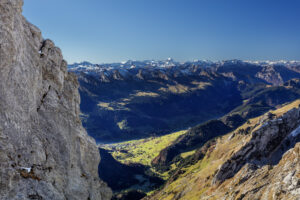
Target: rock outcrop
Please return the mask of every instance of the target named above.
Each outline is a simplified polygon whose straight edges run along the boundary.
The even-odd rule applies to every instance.
[[[267,165],[259,168],[255,165],[251,164],[246,164],[235,176],[230,182],[227,182],[227,193],[223,194],[223,199],[243,199],[247,200],[258,199],[271,199],[278,200],[285,199],[298,200],[300,195],[300,183],[299,179],[300,173],[300,143],[297,143],[294,147],[285,153],[280,161],[277,165],[271,166]]]
[[[300,109],[294,108],[286,113],[280,118],[268,121],[263,124],[262,127],[252,133],[252,138],[247,144],[242,147],[240,151],[236,152],[232,157],[221,166],[218,172],[215,177],[214,182],[222,182],[227,179],[232,177],[247,163],[253,164],[259,166],[268,164],[272,164],[272,156],[280,146],[281,143],[288,137],[290,133],[300,125]]]
[[[94,140],[88,136],[81,124],[79,117],[79,107],[80,99],[78,91],[78,83],[75,76],[67,72],[67,64],[63,59],[61,51],[49,40],[43,40],[40,30],[28,22],[22,15],[23,0],[0,0],[0,7],[0,200],[46,199],[56,200],[73,199],[77,200],[95,199],[100,200],[111,199],[111,190],[98,177],[97,169],[100,157]]]
[[[269,66],[264,66],[261,71],[257,72],[256,77],[266,81],[268,83],[275,85],[280,85],[284,83],[284,82],[279,72],[278,72],[273,68],[275,67]]]

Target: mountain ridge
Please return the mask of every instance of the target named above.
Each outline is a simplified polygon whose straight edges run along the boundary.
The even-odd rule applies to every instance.
[[[299,118],[299,99],[278,109],[270,111],[261,116],[252,119],[238,128],[227,134],[209,141],[192,155],[180,161],[169,180],[162,189],[143,199],[247,199],[298,199],[300,194],[299,181],[300,166],[299,163],[299,127],[300,123]],[[241,131],[248,129],[250,131]]]
[[[179,72],[184,75],[190,75],[200,70],[207,69],[218,71],[220,67],[235,65],[247,66],[251,65],[254,67],[261,67],[260,71],[257,69],[257,77],[266,80],[268,80],[264,75],[266,72],[277,71],[272,68],[277,67],[284,67],[292,71],[297,71],[300,65],[300,61],[283,61],[285,60],[277,61],[253,61],[231,60],[217,61],[217,62],[202,60],[182,62],[177,62],[171,59],[166,60],[156,60],[134,61],[129,60],[129,61],[119,63],[115,63],[93,64],[89,62],[85,61],[80,63],[76,63],[68,65],[69,71],[76,73],[83,73],[98,76],[96,75],[100,75],[108,77],[112,75],[116,71],[125,77],[133,74],[137,72],[141,73],[140,69],[146,71],[157,71],[166,72],[175,71]],[[271,84],[273,82],[269,80]]]
[[[285,83],[295,78],[300,78],[300,74],[297,70],[300,66],[298,61],[265,62],[261,64],[237,60],[231,60],[219,62],[202,61],[179,63],[170,59],[163,61],[134,61],[90,66],[90,63],[82,63],[88,67],[81,67],[81,63],[67,69],[76,74],[80,83],[81,107],[83,124],[87,131],[100,142],[117,142],[123,140],[135,139],[152,135],[159,135],[194,126],[205,121],[218,118],[249,101],[249,107],[251,102],[263,100],[263,95],[278,95],[288,89],[284,88]],[[255,93],[261,94],[261,90],[267,92],[254,100]],[[293,91],[289,96],[297,94]],[[171,66],[165,68],[166,63]]]

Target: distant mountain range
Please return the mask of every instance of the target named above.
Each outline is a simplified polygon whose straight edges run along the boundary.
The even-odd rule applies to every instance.
[[[269,65],[275,66],[276,65],[281,65],[289,67],[294,66],[300,65],[300,61],[288,61],[284,60],[276,61],[245,61],[236,59],[230,60],[219,61],[199,60],[190,61],[182,62],[178,62],[172,59],[173,58],[169,58],[165,60],[146,60],[142,61],[130,60],[122,62],[96,64],[90,63],[92,62],[84,61],[79,63],[69,64],[69,68],[73,70],[81,70],[85,69],[93,71],[101,69],[111,70],[112,69],[119,69],[123,68],[124,69],[143,68],[147,67],[152,68],[171,68],[177,66],[181,66],[196,65],[204,67],[209,67],[218,65],[239,64],[243,63],[248,64],[260,65],[264,66]]]
[[[197,61],[180,63],[170,59],[162,61],[129,61],[120,63],[104,64],[93,64],[86,62],[69,65],[68,70],[77,74],[80,86],[82,121],[89,134],[99,142],[113,142],[148,137],[154,135],[162,135],[174,131],[191,127],[211,119],[217,119],[228,113],[235,111],[242,115],[243,120],[258,115],[283,103],[294,100],[300,97],[297,78],[300,79],[300,61],[286,61],[272,62],[268,61],[258,62],[235,60],[230,60],[217,62],[205,61]]]
[[[274,68],[283,67],[293,71],[300,72],[300,61],[253,61],[231,60],[220,61],[216,62],[204,60],[199,60],[183,62],[177,62],[172,59],[173,58],[169,58],[165,60],[154,60],[134,61],[130,60],[123,62],[117,63],[95,64],[86,61],[79,63],[75,63],[68,66],[69,70],[78,74],[82,72],[89,75],[100,76],[102,82],[107,82],[111,80],[132,77],[141,78],[148,73],[153,71],[168,72],[168,73],[173,72],[177,74],[178,76],[183,75],[189,75],[193,74],[202,69],[210,68],[210,69],[218,71],[218,70],[226,72],[227,71],[222,68],[232,66],[257,66],[257,68],[255,76],[258,78],[265,79],[268,81],[273,81],[268,79],[268,77],[264,77],[264,74],[269,73],[275,72]],[[272,74],[275,76],[277,74]]]

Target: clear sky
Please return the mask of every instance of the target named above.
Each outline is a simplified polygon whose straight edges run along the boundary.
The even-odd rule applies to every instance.
[[[257,60],[300,60],[300,0],[295,0],[25,0],[23,13],[27,19],[41,29],[44,37],[52,39],[62,50],[65,58],[69,63],[86,60],[96,63],[111,62],[127,60],[164,59],[171,57],[179,61],[199,59],[219,60],[230,59]]]

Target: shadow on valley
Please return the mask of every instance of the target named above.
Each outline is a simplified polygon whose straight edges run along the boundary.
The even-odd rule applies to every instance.
[[[245,88],[243,94],[243,98],[249,99],[244,104],[236,108],[226,115],[216,120],[211,120],[193,127],[184,135],[181,136],[171,145],[162,150],[158,156],[152,161],[152,164],[157,170],[164,171],[168,170],[171,164],[177,161],[179,154],[196,149],[201,148],[205,143],[214,138],[228,133],[244,123],[249,119],[259,116],[272,109],[276,109],[276,106],[298,99],[300,96],[300,88],[298,79],[294,79],[287,82],[282,86],[276,86],[265,88],[256,87],[251,89]],[[245,132],[249,132],[249,130],[244,130]],[[252,90],[256,92],[254,94]]]
[[[123,141],[134,139],[144,138],[156,135],[162,135],[179,130],[185,129],[214,118],[222,116],[243,103],[238,88],[238,83],[228,78],[221,75],[210,72],[202,75],[192,75],[177,77],[167,74],[169,78],[150,77],[146,77],[142,80],[138,79],[120,80],[112,80],[109,82],[104,82],[92,76],[84,74],[78,74],[80,84],[81,106],[83,124],[87,131],[92,136],[99,142],[105,143]]]
[[[253,64],[237,60],[232,60],[219,63],[194,63],[177,64],[169,68],[152,67],[146,64],[141,68],[123,65],[118,65],[113,68],[109,65],[96,65],[92,68],[71,68],[77,74],[80,85],[81,107],[83,124],[89,134],[99,142],[104,143],[117,142],[162,135],[195,126],[200,123],[223,116],[234,109],[238,112],[247,112],[247,118],[255,116],[259,110],[263,112],[283,102],[282,98],[285,97],[288,101],[300,94],[283,83],[300,77],[300,73],[295,69],[288,66],[278,65],[270,66]],[[297,85],[298,81],[293,83]]]
[[[113,190],[116,195],[115,198],[118,199],[128,199],[132,200],[142,198],[145,193],[156,189],[161,186],[164,182],[163,180],[157,177],[146,174],[147,167],[143,165],[139,164],[123,164],[115,160],[107,150],[99,148],[100,155],[101,157],[101,161],[98,168],[99,176],[102,180],[106,182],[111,189]],[[130,192],[121,192],[126,190]]]

